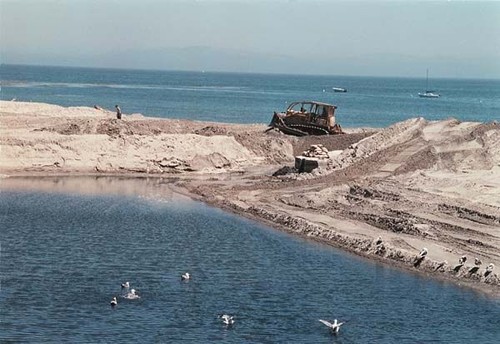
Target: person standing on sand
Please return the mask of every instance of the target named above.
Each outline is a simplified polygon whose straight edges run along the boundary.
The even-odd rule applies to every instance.
[[[116,112],[117,119],[121,119],[122,117],[122,113],[120,107],[117,105],[115,105],[115,106],[117,113]]]

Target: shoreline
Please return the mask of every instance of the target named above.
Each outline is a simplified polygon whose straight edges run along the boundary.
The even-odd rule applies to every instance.
[[[175,177],[134,175],[126,174],[111,174],[105,175],[95,174],[65,175],[38,174],[34,175],[26,174],[22,175],[18,174],[5,177],[1,177],[0,181],[6,178],[21,180],[37,181],[45,180],[49,182],[59,178],[66,180],[82,178],[90,178],[94,181],[98,179],[113,180],[119,180],[125,183],[138,180],[142,183],[145,179],[158,181],[162,180],[162,184],[173,193],[197,202],[201,202],[207,205],[256,222],[269,227],[309,241],[317,242],[343,251],[368,262],[380,264],[407,273],[443,282],[469,290],[494,299],[500,299],[499,277],[493,274],[495,284],[489,284],[477,279],[472,279],[463,274],[452,274],[451,271],[422,269],[413,268],[408,265],[408,261],[395,260],[380,256],[369,250],[364,250],[316,235],[310,235],[302,231],[293,230],[282,222],[275,221],[244,209],[239,209],[233,205],[204,197],[191,191],[186,186],[178,185],[179,181],[193,180],[189,177],[180,180]],[[14,187],[8,190],[30,190],[47,191],[34,188]],[[134,196],[140,196],[135,190],[126,194]],[[70,191],[66,190],[62,192],[74,192],[82,194],[82,190]],[[433,268],[432,264],[438,263],[433,261],[431,265],[427,264],[426,267]],[[151,196],[151,189],[144,195]],[[124,191],[113,190],[111,194]],[[5,189],[0,185],[0,190]],[[109,195],[109,191],[103,193]]]
[[[284,224],[269,219],[241,209],[237,209],[233,206],[218,202],[210,201],[203,197],[191,192],[186,188],[173,185],[172,188],[174,192],[179,193],[196,201],[202,202],[208,205],[231,213],[244,218],[255,221],[272,228],[306,240],[310,240],[333,247],[353,255],[364,260],[374,263],[379,263],[406,273],[410,273],[427,278],[449,283],[481,294],[496,299],[500,299],[500,295],[499,280],[498,276],[494,276],[494,285],[489,284],[482,281],[467,278],[465,275],[453,275],[450,271],[423,270],[410,267],[407,263],[400,260],[388,259],[368,251],[361,250],[356,247],[350,247],[343,245],[336,241],[323,238],[324,237],[310,235],[292,230]],[[432,262],[433,265],[438,262]]]
[[[500,279],[496,270],[484,277],[485,267],[491,262],[500,267],[500,179],[500,125],[496,123],[474,123],[451,120],[433,122],[418,118],[399,123],[379,131],[353,131],[349,134],[333,136],[296,138],[273,132],[265,134],[261,125],[235,125],[150,118],[134,115],[119,121],[113,118],[114,114],[90,108],[65,108],[46,104],[1,102],[0,111],[2,124],[0,180],[21,178],[47,179],[88,177],[121,180],[151,180],[153,185],[166,184],[174,192],[295,235],[330,245],[361,257],[409,272],[466,287],[496,298],[500,298]],[[315,144],[322,144],[332,153],[322,166],[311,173],[296,173],[292,171],[280,176],[271,175],[282,166],[293,166],[293,157]],[[429,248],[429,253],[417,266],[415,258],[423,247]],[[457,260],[464,254],[469,260],[457,269]],[[474,265],[474,258],[480,258],[482,265]],[[130,184],[126,192],[138,192]],[[55,187],[49,183],[45,187],[49,189]]]

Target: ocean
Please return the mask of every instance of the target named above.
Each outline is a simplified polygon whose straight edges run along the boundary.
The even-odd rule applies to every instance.
[[[500,336],[500,302],[464,288],[398,270],[360,258],[325,245],[299,238],[168,192],[162,192],[162,185],[153,180],[75,177],[13,180],[3,180],[0,201],[1,243],[0,288],[0,342],[63,343],[354,343],[497,343]],[[345,321],[338,336],[333,336],[317,319],[335,320]],[[136,290],[141,299],[127,300],[122,296],[121,283],[126,281]],[[216,317],[220,312],[235,315],[236,323],[231,327],[224,326]],[[191,272],[192,280],[184,283],[179,277],[186,272]],[[119,304],[113,309],[109,303],[115,295]]]
[[[125,114],[141,113],[147,116],[236,123],[268,123],[274,111],[284,110],[289,103],[298,100],[312,100],[331,103],[337,106],[337,120],[343,127],[383,127],[409,118],[422,116],[430,120],[444,119],[453,117],[463,121],[484,121],[500,120],[500,80],[487,80],[429,79],[429,87],[442,95],[438,99],[419,98],[418,93],[426,90],[425,70],[422,78],[399,78],[255,74],[129,70],[0,65],[1,99],[50,103],[65,106],[99,106],[113,110],[117,103]],[[342,87],[348,89],[348,93],[334,93],[332,87]]]

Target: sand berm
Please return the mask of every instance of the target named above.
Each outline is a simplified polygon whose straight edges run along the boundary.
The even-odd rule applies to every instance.
[[[382,129],[349,129],[345,135],[294,138],[275,131],[265,132],[266,125],[246,125],[150,118],[137,114],[125,114],[123,120],[117,120],[113,112],[89,107],[63,107],[46,104],[1,101],[0,106],[0,171],[3,181],[25,176],[74,176],[78,175],[144,177],[170,182],[173,188],[205,202],[264,222],[285,231],[327,243],[373,260],[477,289],[496,297],[500,294],[500,123],[461,122],[454,119],[431,121],[421,118],[413,118]],[[310,173],[296,173],[293,168],[295,156],[319,143],[330,151],[319,168]],[[422,259],[418,259],[419,253],[425,246],[429,253]],[[458,264],[461,256],[467,256],[465,264]]]

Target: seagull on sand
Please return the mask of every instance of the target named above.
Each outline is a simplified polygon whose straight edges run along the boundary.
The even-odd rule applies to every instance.
[[[128,281],[126,282],[121,284],[121,288],[124,289],[129,289],[130,285]]]
[[[445,260],[443,261],[437,265],[434,271],[437,271],[444,267],[444,266],[448,264],[449,263]]]
[[[380,236],[376,239],[375,243],[376,245],[380,245],[382,243],[382,239]]]
[[[428,253],[428,249],[424,247],[420,253],[419,252],[419,257],[422,258],[424,258]]]
[[[190,279],[190,275],[187,271],[185,274],[181,275],[181,280],[188,280]]]
[[[468,272],[469,272],[470,275],[474,274],[478,271],[480,266],[482,263],[480,259],[476,257],[474,261],[475,266],[471,267]]]
[[[493,263],[491,263],[486,267],[484,275],[486,277],[493,271],[494,267],[495,267]]]
[[[333,334],[338,334],[339,330],[340,330],[340,326],[344,324],[343,322],[338,322],[335,318],[333,323],[330,323],[330,322],[320,319],[319,320],[319,321],[328,327],[329,327]]]
[[[420,252],[419,255],[414,258],[414,267],[419,267],[422,262],[427,254],[428,254],[428,249],[424,247]]]
[[[233,325],[235,321],[234,318],[234,316],[231,316],[227,314],[222,314],[217,317],[220,318],[222,320],[223,324],[228,325]]]
[[[114,296],[110,303],[111,306],[113,307],[117,305],[117,298],[115,297]]]
[[[458,261],[459,263],[458,265],[453,268],[454,272],[458,272],[464,265],[467,259],[468,258],[464,255],[461,257],[460,257]]]

